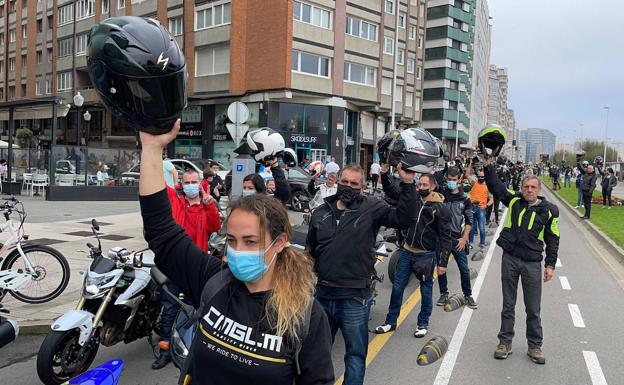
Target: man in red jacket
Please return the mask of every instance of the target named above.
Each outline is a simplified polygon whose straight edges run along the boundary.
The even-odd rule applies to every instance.
[[[208,252],[208,239],[210,234],[217,231],[221,228],[221,222],[218,211],[216,207],[214,199],[209,192],[202,188],[199,174],[194,170],[187,170],[183,175],[182,185],[184,194],[180,194],[175,190],[168,187],[169,199],[171,204],[173,217],[176,223],[183,227],[195,244],[205,252]]]
[[[172,210],[174,221],[183,228],[195,244],[205,252],[208,252],[208,241],[210,233],[219,231],[221,224],[219,213],[215,205],[215,201],[211,194],[201,187],[199,175],[195,170],[188,170],[183,175],[182,183],[183,194],[167,185],[167,189]],[[152,369],[160,369],[164,367],[171,361],[170,344],[171,332],[178,308],[177,304],[167,295],[163,293],[161,300],[163,307],[161,317],[160,340],[159,344],[160,354],[158,358],[152,365]],[[168,288],[175,295],[179,294],[179,289],[172,284],[168,284]]]

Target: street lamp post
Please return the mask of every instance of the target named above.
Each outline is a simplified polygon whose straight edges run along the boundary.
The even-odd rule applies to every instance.
[[[84,114],[83,116],[86,123],[85,144],[85,145],[88,151],[88,142],[90,135],[90,121],[92,116],[91,115],[89,111],[87,110]],[[88,186],[88,170],[85,170],[85,186]]]
[[[77,130],[76,136],[76,140],[77,146],[80,146],[80,139],[81,121],[80,116],[81,108],[84,102],[84,98],[79,91],[77,93],[73,98],[73,100],[75,105],[79,110]]]
[[[604,150],[603,163],[606,167],[607,159],[607,139],[608,131],[609,111],[609,107],[607,106],[603,108],[606,110],[606,117],[605,134],[604,139],[605,137],[604,144]]]

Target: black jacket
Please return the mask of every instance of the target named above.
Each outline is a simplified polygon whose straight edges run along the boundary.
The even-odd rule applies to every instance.
[[[604,173],[604,172],[601,168],[597,168],[602,177],[601,184],[602,189],[609,191],[609,190],[613,190],[613,189],[617,184],[617,178],[613,175]]]
[[[404,235],[404,240],[407,245],[411,247],[429,251],[435,251],[438,241],[440,244],[440,257],[439,266],[446,267],[448,262],[448,258],[452,248],[451,227],[451,214],[449,209],[444,203],[444,197],[440,194],[432,191],[425,201],[419,197],[415,198],[415,207],[411,214],[411,218],[409,226]],[[391,198],[397,197],[399,190],[394,181],[390,179],[389,173],[381,173],[382,184],[385,194]],[[411,186],[412,190],[415,190],[414,186]]]
[[[583,176],[582,181],[582,191],[587,193],[592,194],[596,187],[596,183],[598,178],[598,176],[594,169],[594,171],[592,174],[588,173],[586,168],[584,168],[580,163],[577,165],[580,172]]]
[[[275,181],[276,189],[274,193],[274,197],[285,203],[289,202],[291,195],[291,189],[287,179],[286,179],[284,170],[279,166],[271,167],[271,174]]]
[[[224,268],[221,261],[205,253],[195,245],[182,228],[174,222],[166,190],[147,196],[139,196],[144,228],[144,236],[155,256],[156,265],[183,292],[194,307],[204,309],[193,350],[194,361],[202,364],[193,365],[191,384],[221,384],[244,385],[250,384],[313,385],[330,385],[334,383],[333,368],[331,358],[331,334],[326,315],[318,302],[313,304],[308,336],[302,343],[299,358],[302,374],[297,376],[294,361],[296,345],[289,336],[275,336],[275,329],[267,322],[266,303],[268,292],[250,293],[242,282],[235,280],[218,293],[207,304],[202,298],[202,292],[207,281]],[[232,359],[235,354],[239,359]]]
[[[338,196],[334,195],[325,199],[325,203],[313,212],[307,236],[307,248],[315,263],[315,269],[318,276],[319,296],[331,298],[341,298],[341,294],[334,296],[335,292],[349,293],[345,289],[357,289],[364,294],[370,287],[375,263],[374,246],[380,227],[405,228],[411,223],[411,216],[415,208],[416,197],[413,185],[401,183],[400,199],[396,208],[390,206],[382,200],[365,196],[351,208],[342,212],[337,209]],[[345,299],[350,297],[345,293]]]
[[[457,194],[451,192],[448,188],[445,188],[441,191],[444,196],[444,203],[449,209],[451,216],[451,222],[450,226],[451,232],[451,237],[454,239],[459,239],[463,234],[465,226],[472,226],[473,216],[472,204],[469,198],[460,187]]]
[[[499,198],[502,203],[509,208],[504,226],[497,241],[498,245],[506,252],[518,258],[528,261],[539,261],[543,260],[544,244],[546,251],[545,266],[555,267],[558,253],[560,235],[558,226],[559,214],[557,206],[547,201],[544,197],[539,197],[540,202],[532,206],[525,200],[519,192],[506,189],[497,176],[495,170],[491,165],[484,169],[488,189]]]

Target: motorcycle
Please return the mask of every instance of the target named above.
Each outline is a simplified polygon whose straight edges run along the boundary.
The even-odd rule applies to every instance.
[[[1,348],[14,341],[17,337],[19,333],[19,326],[17,322],[12,320],[7,319],[1,315],[10,313],[8,310],[2,308],[2,306],[0,303],[0,348]]]
[[[94,218],[91,228],[98,242],[97,248],[88,242],[89,256],[93,261],[84,275],[81,295],[76,309],[67,311],[51,325],[51,330],[43,341],[37,357],[37,373],[42,382],[49,385],[62,383],[86,371],[94,360],[100,345],[111,346],[121,342],[128,343],[146,337],[152,346],[151,337],[161,310],[161,305],[157,295],[157,285],[150,279],[150,269],[154,266],[153,255],[144,254],[146,250],[133,252],[121,247],[113,247],[105,256],[102,252],[98,223]]]

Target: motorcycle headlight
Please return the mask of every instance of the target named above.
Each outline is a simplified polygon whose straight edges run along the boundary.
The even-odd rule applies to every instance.
[[[84,284],[84,289],[87,294],[92,295],[97,295],[101,292],[101,287],[110,283],[115,279],[115,275],[92,275],[87,273]]]
[[[173,328],[172,333],[171,340],[173,348],[175,354],[184,358],[186,358],[188,354],[188,350],[186,346],[184,345],[183,341],[178,332],[175,328]]]

